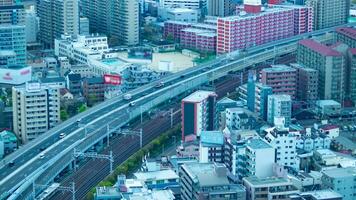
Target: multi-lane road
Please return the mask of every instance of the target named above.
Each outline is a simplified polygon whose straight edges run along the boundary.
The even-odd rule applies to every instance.
[[[242,61],[251,60],[255,59],[256,54],[262,54],[267,50],[271,51],[276,47],[294,43],[301,39],[313,36],[319,36],[334,30],[334,28],[323,30],[294,37],[255,47],[249,48],[243,55],[239,54],[235,56],[222,56],[209,63],[168,76],[162,79],[165,84],[161,89],[154,86],[158,83],[152,83],[131,91],[132,97],[131,101],[136,101],[135,106],[130,106],[128,101],[123,100],[121,95],[103,103],[59,125],[46,133],[41,137],[25,145],[16,152],[2,160],[0,163],[0,194],[4,194],[3,198],[14,192],[26,180],[35,176],[34,170],[41,171],[41,168],[46,169],[52,165],[54,161],[60,159],[64,154],[63,152],[72,150],[75,146],[83,143],[89,139],[90,135],[97,134],[106,134],[106,127],[102,126],[113,120],[113,126],[122,125],[123,122],[127,122],[130,118],[131,111],[140,106],[145,104],[168,90],[178,86],[177,84],[183,84],[184,80],[188,80],[198,76],[205,75],[216,70],[230,67],[231,65],[238,64]],[[58,138],[61,133],[68,135],[63,139]],[[38,156],[41,152],[45,155],[42,159]],[[9,166],[10,161],[14,166]],[[80,124],[76,120],[81,119]]]

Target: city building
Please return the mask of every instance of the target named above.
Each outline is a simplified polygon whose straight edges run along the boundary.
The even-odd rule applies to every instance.
[[[259,116],[265,120],[267,120],[268,97],[268,95],[269,95],[273,94],[273,90],[272,87],[265,85],[261,83],[257,83],[255,75],[251,74],[249,74],[248,80],[247,84],[243,85],[239,87],[239,98],[244,102],[246,102],[247,108],[251,111],[257,113],[258,115]]]
[[[345,80],[344,75],[345,71],[346,60],[341,53],[325,45],[311,39],[306,39],[298,42],[297,55],[297,62],[309,68],[315,69],[319,72],[318,83],[318,93],[320,99],[331,99],[340,102],[344,99]]]
[[[164,22],[164,32],[163,34],[166,39],[170,39],[175,41],[179,41],[181,37],[181,30],[191,27],[192,24],[191,23],[175,21],[168,21]]]
[[[82,85],[81,78],[80,74],[69,73],[65,78],[66,80],[66,87],[71,93],[72,94],[77,97],[82,95]]]
[[[207,0],[207,13],[209,16],[213,16],[224,17],[231,15],[234,8],[233,7],[232,0]]]
[[[45,47],[53,48],[55,39],[60,38],[62,34],[66,34],[75,37],[79,34],[79,9],[78,0],[37,0],[37,14],[40,19],[39,28],[40,26],[39,36],[39,40],[43,43]]]
[[[311,152],[320,149],[330,149],[331,143],[331,139],[328,135],[321,133],[320,133],[317,131],[312,132],[310,129],[307,129],[305,134],[301,134],[301,135],[296,137],[296,147],[297,149],[301,149],[307,152]]]
[[[163,189],[172,186],[178,186],[179,184],[179,177],[175,171],[171,169],[162,169],[164,170],[159,170],[144,172],[138,172],[134,173],[135,180],[136,179],[142,181],[147,187],[149,189]]]
[[[296,99],[300,101],[310,102],[316,101],[318,98],[318,71],[314,69],[305,67],[299,64],[293,63],[294,64],[290,64],[290,66],[297,70],[297,84]]]
[[[342,199],[345,200],[351,200],[355,199],[356,193],[356,187],[355,189],[356,181],[356,172],[355,167],[349,167],[345,168],[337,168],[327,169],[322,171],[323,175],[322,179],[323,185],[325,188],[329,188],[342,195]]]
[[[247,114],[247,110],[243,108],[227,108],[225,112],[225,119],[226,127],[231,130],[248,130],[252,128],[249,120],[249,115]]]
[[[184,142],[187,138],[194,137],[199,137],[202,131],[210,131],[215,130],[217,126],[216,115],[216,100],[217,96],[216,93],[208,91],[197,91],[182,100],[181,106],[182,108],[182,139]]]
[[[312,20],[312,12],[310,8],[303,8],[296,6],[287,6],[283,7],[279,6],[274,6],[266,8],[265,7],[261,13],[261,1],[252,0],[250,1],[245,1],[245,11],[241,11],[235,16],[218,18],[217,29],[217,53],[220,54],[228,53],[233,51],[250,47],[293,36],[293,35],[311,31],[311,24],[308,20]],[[254,29],[248,28],[252,26],[255,27]],[[264,23],[268,21],[268,24]]]
[[[38,18],[34,9],[28,9],[30,10],[26,10],[25,21],[26,42],[27,43],[33,43],[37,42],[37,36],[39,29],[39,18]]]
[[[198,29],[194,28],[186,28],[181,31],[180,39],[180,43],[181,47],[196,50],[200,52],[215,52],[216,48],[216,31]]]
[[[254,176],[262,178],[272,176],[273,172],[273,166],[275,162],[275,149],[270,145],[261,139],[252,139],[247,141],[246,146],[246,168],[247,176]]]
[[[349,16],[350,5],[350,1],[348,0],[336,0],[338,1],[332,0],[307,0],[304,4],[313,8],[314,16],[314,29],[317,30],[321,29],[335,26],[339,25],[346,24]]]
[[[26,42],[25,19],[25,12],[23,4],[21,2],[5,1],[0,5],[0,64],[0,75],[2,78],[0,83],[11,84],[21,84],[29,80],[27,73],[24,72],[32,69],[26,67]]]
[[[90,35],[89,19],[86,17],[80,17],[79,28],[79,34],[82,35]]]
[[[316,113],[322,116],[337,116],[340,114],[341,110],[341,105],[339,102],[332,100],[320,100],[316,101]]]
[[[0,101],[0,130],[12,130],[13,124],[13,119],[12,121],[13,115],[13,111],[12,107],[8,106],[5,101],[1,100]]]
[[[297,142],[296,138],[296,134],[292,133],[290,133],[288,129],[272,128],[271,128],[267,130],[266,129],[267,133],[265,136],[265,140],[275,149],[276,149],[276,163],[280,165],[280,166],[291,167],[297,170],[299,170],[299,166],[297,162],[296,161],[297,152],[296,143]]]
[[[350,48],[348,52],[348,67],[346,72],[348,75],[346,85],[347,83],[347,88],[346,92],[347,92],[349,98],[355,103],[356,103],[356,48]]]
[[[218,101],[216,105],[217,115],[217,120],[219,123],[219,127],[220,129],[224,129],[226,125],[226,114],[225,116],[226,110],[227,108],[231,108],[238,107],[242,108],[244,105],[245,104],[241,101],[236,101],[231,99],[227,97],[224,97]]]
[[[181,200],[196,200],[221,199],[222,196],[226,199],[237,200],[245,200],[246,192],[244,187],[238,184],[233,184],[229,182],[227,175],[227,170],[224,164],[218,163],[187,163],[182,165],[179,172],[180,176],[181,190]]]
[[[196,9],[200,9],[201,4],[201,0],[160,0],[160,6],[164,7],[173,8],[181,8]]]
[[[291,97],[288,95],[269,95],[268,98],[267,117],[267,119],[268,123],[272,124],[276,123],[275,119],[283,118],[284,123],[283,126],[288,127],[291,123],[291,118],[292,112],[291,114],[292,102]]]
[[[220,131],[202,131],[201,134],[200,138],[199,151],[199,162],[202,163],[211,163],[215,162],[222,163],[224,154],[223,150],[224,144],[224,137],[222,132]]]
[[[89,106],[92,106],[96,104],[105,100],[104,96],[106,89],[106,85],[103,77],[94,77],[90,78],[84,78],[82,81],[82,86],[83,96],[86,98],[88,107]]]
[[[246,200],[258,200],[262,199],[267,200],[282,200],[289,199],[289,196],[294,194],[298,194],[300,192],[299,191],[289,180],[285,178],[269,177],[263,178],[259,178],[255,176],[249,176],[251,177],[247,177],[243,178],[243,184],[246,188],[246,197],[247,195]]]
[[[60,121],[60,96],[58,87],[50,87],[44,86],[37,82],[29,82],[25,85],[13,87],[12,91],[13,109],[13,119],[14,131],[17,136],[23,143],[27,143],[27,142],[36,138],[50,129],[57,125]]]
[[[136,0],[122,0],[118,1],[112,0],[82,0],[81,5],[83,16],[89,19],[90,32],[95,33],[104,33],[102,34],[110,35],[114,38],[111,42],[115,43],[132,46],[139,43],[139,2]]]
[[[297,84],[297,70],[291,67],[289,67],[285,65],[272,65],[272,67],[270,68],[266,68],[261,70],[260,75],[260,82],[265,85],[269,86],[272,88],[273,94],[279,95],[290,95],[293,100],[297,99],[296,98]]]
[[[166,20],[174,21],[178,21],[190,23],[197,23],[198,21],[198,11],[194,9],[182,8],[173,8],[159,7],[158,13],[158,17],[160,21],[168,21]]]
[[[329,189],[324,189],[326,190],[316,190],[307,192],[303,192],[299,194],[290,196],[290,199],[293,200],[332,200],[341,200],[343,199],[342,195],[334,191]]]
[[[18,147],[18,143],[17,138],[15,134],[7,130],[3,130],[5,131],[0,132],[0,141],[3,145],[3,155],[6,155],[11,153],[15,151]],[[1,154],[0,152],[0,158],[2,158]],[[1,152],[1,149],[0,151]]]
[[[336,31],[336,41],[341,42],[347,44],[348,47],[352,48],[356,48],[356,30],[355,28],[343,27],[341,28],[337,28]]]

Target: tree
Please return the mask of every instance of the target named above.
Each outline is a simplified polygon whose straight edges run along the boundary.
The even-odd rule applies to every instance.
[[[69,116],[66,110],[64,109],[63,108],[60,112],[60,117],[61,121],[64,121],[68,119],[69,117]]]
[[[78,109],[79,114],[80,113],[84,112],[87,108],[86,104],[81,104]]]

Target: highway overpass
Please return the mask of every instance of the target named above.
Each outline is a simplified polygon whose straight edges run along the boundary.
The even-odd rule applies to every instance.
[[[78,151],[84,152],[92,148],[95,144],[102,143],[108,139],[112,133],[136,117],[140,116],[141,112],[145,112],[158,105],[173,98],[178,95],[188,91],[192,91],[199,86],[225,76],[229,73],[241,70],[253,65],[273,59],[277,56],[295,52],[296,48],[296,42],[301,39],[313,37],[320,41],[327,41],[332,39],[334,28],[328,29],[301,35],[259,46],[250,48],[245,52],[238,54],[223,55],[213,61],[166,77],[160,80],[165,83],[163,87],[157,88],[154,86],[158,83],[151,83],[131,91],[132,98],[128,101],[119,96],[104,102],[83,113],[70,119],[47,132],[43,137],[37,139],[22,147],[18,151],[7,157],[1,162],[0,179],[0,190],[1,198],[18,199],[26,199],[32,197],[32,184],[45,185],[51,183],[56,176],[64,169],[73,167],[74,160],[73,153],[75,148]],[[60,133],[67,133],[66,137],[62,139],[58,138]],[[8,162],[14,162],[14,166],[9,167]],[[40,152],[44,154],[44,159],[39,157]],[[130,106],[130,102],[135,102],[135,106]],[[80,123],[76,123],[78,119],[81,119]],[[123,146],[125,149],[125,144],[117,144]]]

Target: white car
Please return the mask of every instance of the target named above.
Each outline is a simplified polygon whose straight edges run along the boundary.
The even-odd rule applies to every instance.
[[[60,139],[62,139],[67,135],[65,133],[61,133],[59,136]]]

